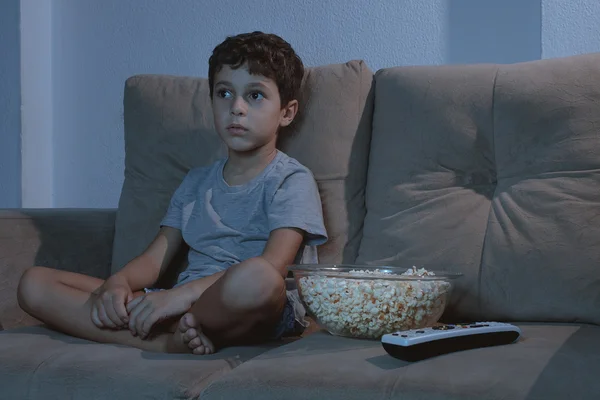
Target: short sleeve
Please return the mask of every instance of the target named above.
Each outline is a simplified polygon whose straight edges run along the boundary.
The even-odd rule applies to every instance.
[[[327,241],[327,233],[324,224],[322,205],[317,185],[310,171],[301,169],[292,172],[284,179],[275,192],[268,211],[269,227],[270,231],[281,228],[295,228],[303,230],[306,234],[305,239],[305,243],[310,246],[321,245]]]
[[[160,226],[167,226],[182,230],[183,225],[182,221],[183,217],[183,209],[187,192],[191,182],[191,170],[184,178],[183,180],[172,196],[167,210],[161,222]]]

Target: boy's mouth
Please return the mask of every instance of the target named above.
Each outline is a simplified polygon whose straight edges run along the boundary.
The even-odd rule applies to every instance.
[[[234,134],[241,134],[245,133],[248,129],[243,126],[239,124],[234,124],[236,123],[228,125],[226,129],[231,133]]]

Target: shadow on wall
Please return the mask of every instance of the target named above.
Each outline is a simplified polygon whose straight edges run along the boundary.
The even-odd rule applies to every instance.
[[[511,63],[535,60],[541,59],[542,48],[541,27],[541,0],[508,0],[491,2],[478,0],[448,0],[447,43],[446,63],[451,64],[478,63]]]

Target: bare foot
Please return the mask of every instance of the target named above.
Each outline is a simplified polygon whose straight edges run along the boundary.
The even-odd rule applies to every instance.
[[[215,348],[211,340],[203,334],[200,326],[196,321],[194,315],[191,313],[185,313],[179,321],[178,327],[174,335],[179,335],[183,343],[189,351],[191,350],[193,354],[200,355],[205,355],[215,353]]]

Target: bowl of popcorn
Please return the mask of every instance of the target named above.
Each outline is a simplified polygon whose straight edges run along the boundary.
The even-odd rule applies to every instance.
[[[380,339],[382,335],[400,330],[415,329],[435,325],[443,314],[453,286],[453,280],[462,275],[457,273],[430,271],[413,267],[409,269],[389,266],[321,265],[295,265],[289,268],[292,272],[301,299],[309,316],[313,318],[319,326],[334,335],[366,339]]]

